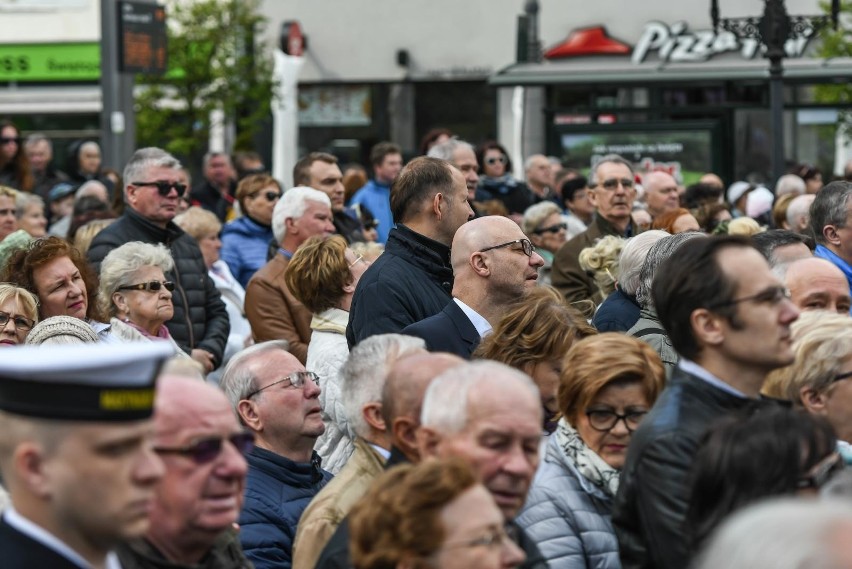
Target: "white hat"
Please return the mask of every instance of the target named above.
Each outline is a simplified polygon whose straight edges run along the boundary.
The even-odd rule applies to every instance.
[[[759,186],[748,194],[746,205],[745,212],[748,217],[756,218],[772,210],[774,199],[772,192],[763,186]]]
[[[747,182],[743,181],[737,181],[730,185],[727,192],[727,202],[732,205],[735,205],[736,203],[748,189],[752,185]]]

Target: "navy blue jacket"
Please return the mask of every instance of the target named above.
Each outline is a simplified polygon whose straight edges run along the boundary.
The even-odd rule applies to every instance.
[[[467,316],[455,301],[450,301],[442,311],[435,315],[408,326],[401,333],[418,337],[425,340],[427,348],[430,352],[447,352],[455,354],[465,359],[470,359],[471,355],[480,342],[480,334]]]
[[[599,307],[594,316],[592,323],[599,332],[626,332],[635,325],[640,316],[640,307],[634,297],[629,296],[617,288],[613,293],[608,296]]]
[[[246,484],[244,505],[239,519],[240,529],[240,541],[246,557],[254,564],[256,569],[290,569],[292,562],[292,549],[299,519],[310,501],[327,483],[332,477],[330,473],[321,469],[321,459],[315,452],[310,463],[297,463],[268,450],[256,447],[247,456],[249,468]]]

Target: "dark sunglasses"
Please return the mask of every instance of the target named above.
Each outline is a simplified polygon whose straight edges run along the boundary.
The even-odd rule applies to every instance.
[[[0,146],[9,144],[10,143],[14,143],[20,145],[21,143],[21,138],[15,137],[0,137]]]
[[[508,159],[504,156],[500,156],[498,157],[492,157],[485,160],[486,164],[493,165],[499,163],[506,164]]]
[[[281,192],[271,191],[267,191],[265,192],[256,192],[249,197],[254,197],[258,195],[263,195],[269,203],[279,200],[281,196]]]
[[[179,196],[183,194],[187,189],[186,185],[178,182],[160,181],[153,181],[151,182],[131,182],[131,185],[141,187],[149,186],[156,187],[159,194],[164,197],[169,195],[173,187],[176,190]]]
[[[11,319],[14,322],[15,328],[22,331],[27,331],[31,330],[35,323],[34,321],[22,316],[12,316],[9,314],[4,312],[0,312],[0,328],[4,328]]]
[[[170,292],[174,291],[176,285],[171,281],[166,281],[162,282],[157,280],[131,285],[120,286],[117,290],[135,290],[153,292],[158,292],[162,288],[164,288]]]
[[[229,441],[241,454],[245,455],[253,448],[255,437],[253,433],[246,431],[225,437],[217,436],[201,438],[184,447],[154,447],[154,451],[160,454],[176,454],[189,458],[197,464],[204,464],[214,461],[221,453],[224,441]]]
[[[554,225],[542,228],[537,229],[533,231],[534,234],[539,235],[546,233],[551,233],[555,234],[562,230],[567,230],[567,223],[560,223]]]

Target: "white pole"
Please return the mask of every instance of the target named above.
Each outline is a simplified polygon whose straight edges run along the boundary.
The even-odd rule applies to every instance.
[[[292,170],[298,158],[298,76],[304,61],[303,57],[286,55],[279,49],[275,49],[273,53],[274,57],[274,68],[273,73],[278,85],[272,102],[273,132],[272,175],[283,184],[285,188],[293,187]]]

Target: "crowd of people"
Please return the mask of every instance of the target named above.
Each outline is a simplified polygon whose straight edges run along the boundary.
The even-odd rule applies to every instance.
[[[0,123],[0,347],[10,347],[0,359],[0,475],[4,492],[0,539],[4,567],[377,569],[446,568],[852,568],[852,478],[842,471],[852,457],[852,161],[844,178],[823,185],[819,170],[798,166],[773,188],[723,180],[710,172],[688,188],[670,171],[641,172],[621,155],[602,156],[586,175],[540,153],[523,159],[524,180],[517,179],[505,147],[492,140],[475,147],[441,128],[424,139],[423,154],[406,161],[400,146],[383,141],[370,152],[371,178],[324,152],[311,152],[296,162],[291,189],[269,175],[257,153],[207,154],[201,182],[192,187],[187,168],[162,148],[139,148],[119,173],[102,167],[94,140],[73,145],[66,173],[53,167],[49,139],[34,133],[25,139],[9,121]]]

